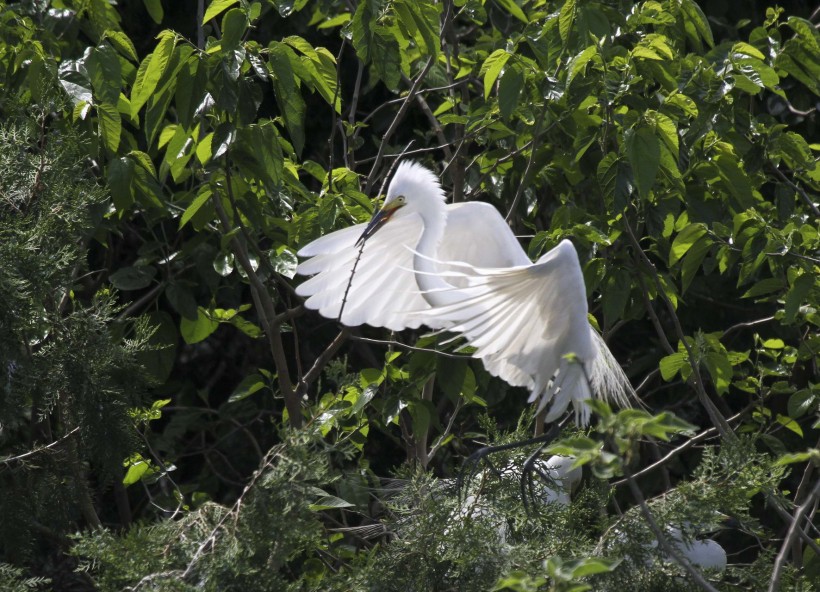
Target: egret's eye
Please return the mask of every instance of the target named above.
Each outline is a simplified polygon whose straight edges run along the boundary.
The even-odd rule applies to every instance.
[[[396,198],[396,202],[400,204],[405,204],[405,197],[403,196],[399,196]]]

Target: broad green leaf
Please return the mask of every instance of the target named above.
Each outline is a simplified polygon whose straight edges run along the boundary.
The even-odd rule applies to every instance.
[[[304,126],[305,104],[294,76],[289,53],[293,54],[292,48],[280,43],[272,43],[270,49],[270,63],[276,100],[291,138],[295,151],[300,154],[305,143]]]
[[[100,129],[104,144],[112,153],[116,153],[119,147],[122,129],[121,115],[115,106],[107,103],[101,103],[97,105],[97,111]]]
[[[497,49],[489,55],[482,65],[481,72],[484,76],[483,80],[484,84],[484,99],[487,100],[496,81],[501,71],[512,55],[503,49]]]
[[[202,23],[203,25],[231,6],[238,3],[240,0],[212,0],[205,12]]]
[[[683,263],[681,269],[681,293],[685,293],[698,271],[705,257],[709,252],[713,242],[709,236],[701,236],[691,247],[687,252],[683,258]]]
[[[120,268],[109,276],[109,280],[117,289],[126,291],[144,289],[150,285],[157,272],[156,268],[152,266],[130,266]]]
[[[228,403],[234,403],[240,401],[265,388],[265,382],[263,378],[260,374],[251,374],[243,379],[241,383],[237,386],[227,400]]]
[[[222,50],[228,52],[232,51],[238,47],[249,25],[245,12],[237,8],[228,11],[224,16],[222,20],[222,37],[221,42]]]
[[[782,454],[776,461],[774,465],[784,465],[798,463],[803,463],[811,460],[815,465],[820,464],[820,450],[815,448],[803,452]]]
[[[707,19],[703,12],[694,0],[679,0],[679,4],[684,17],[684,28],[690,40],[700,51],[702,39],[710,47],[714,47],[714,41],[710,27]]]
[[[298,259],[292,251],[284,247],[278,252],[272,252],[270,258],[271,263],[275,271],[281,275],[290,279],[294,278],[298,264]]]
[[[707,234],[707,228],[702,223],[693,223],[685,227],[675,238],[670,249],[669,262],[670,267],[679,261],[700,238]]]
[[[219,323],[211,319],[204,308],[198,306],[197,316],[196,320],[190,320],[184,316],[180,322],[180,332],[186,343],[191,344],[197,343],[202,341],[212,334],[218,328]]]
[[[180,229],[184,227],[206,202],[211,198],[212,193],[209,187],[204,187],[201,191],[190,205],[186,209],[180,219],[179,226]]]
[[[115,30],[107,30],[104,34],[104,38],[108,40],[115,49],[122,55],[127,58],[132,62],[137,63],[139,62],[135,46],[129,37],[123,32]]]
[[[347,12],[344,12],[321,22],[316,28],[321,29],[331,28],[344,25],[351,20],[351,13]]]
[[[660,148],[658,139],[653,130],[647,127],[642,126],[636,129],[629,129],[624,133],[627,158],[632,168],[635,184],[641,197],[648,198],[657,176],[660,163]]]
[[[98,103],[108,103],[114,105],[118,102],[122,82],[121,77],[121,67],[119,59],[114,50],[106,44],[93,49],[86,61],[86,66],[93,89]]]
[[[716,389],[717,393],[722,395],[728,392],[728,388],[731,383],[733,372],[732,366],[729,359],[724,353],[716,352],[708,352],[703,356],[703,361],[711,376]]]
[[[169,31],[165,31],[159,35],[160,40],[153,53],[148,55],[139,66],[136,79],[131,92],[131,99],[132,116],[136,117],[137,113],[153,95],[161,78],[164,73],[173,54],[176,42],[175,34]]]
[[[594,58],[598,56],[598,49],[596,45],[590,45],[570,60],[567,67],[568,71],[567,78],[567,87],[579,73],[583,73],[587,64]]]
[[[152,20],[157,24],[161,24],[164,17],[164,13],[162,5],[161,0],[143,0],[143,3]]]
[[[686,352],[677,352],[661,359],[659,365],[662,378],[667,382],[672,380],[684,366],[688,365],[689,361]]]
[[[374,28],[372,41],[373,45],[373,51],[371,57],[374,68],[379,77],[389,89],[394,90],[398,89],[402,73],[406,74],[402,60],[402,51],[398,39],[391,28],[379,26]]]
[[[380,9],[380,2],[377,0],[360,0],[357,4],[355,12],[352,18],[350,27],[353,46],[360,60],[365,63],[369,63],[373,52],[372,42],[373,36],[373,26],[376,20],[376,16]]]
[[[524,74],[520,69],[514,66],[506,69],[499,82],[498,101],[500,114],[506,119],[510,119],[515,111],[524,83]]]
[[[577,11],[576,0],[566,0],[560,10],[558,20],[559,35],[565,47],[568,42],[570,34],[575,24],[576,15]]]
[[[170,283],[165,290],[165,295],[175,310],[181,315],[191,320],[196,320],[197,316],[197,305],[196,300],[189,290],[182,285],[175,283]]]
[[[155,471],[149,460],[144,459],[141,455],[137,454],[124,464],[128,467],[126,474],[123,479],[123,484],[127,486],[138,482],[150,471]]]
[[[498,4],[508,12],[523,23],[525,24],[529,24],[529,20],[523,10],[516,4],[515,0],[497,0]]]
[[[793,432],[803,439],[804,436],[803,431],[799,424],[795,420],[790,417],[781,414],[777,414],[776,420],[779,424]]]
[[[740,297],[743,298],[752,298],[770,294],[782,290],[785,286],[783,280],[776,278],[769,278],[758,281]]]
[[[796,279],[787,293],[785,299],[785,310],[784,322],[788,324],[792,323],[795,319],[800,306],[806,299],[817,281],[817,276],[807,273],[805,273]]]

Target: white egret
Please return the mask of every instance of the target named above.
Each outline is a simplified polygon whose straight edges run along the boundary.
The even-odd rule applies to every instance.
[[[361,224],[326,235],[305,246],[298,254],[310,258],[298,267],[298,274],[314,276],[297,287],[297,293],[306,298],[305,306],[349,326],[364,324],[398,330],[425,325],[434,329],[445,329],[464,336],[488,371],[514,386],[526,386],[531,392],[530,402],[537,400],[539,412],[553,400],[544,422],[555,421],[573,402],[576,422],[585,426],[591,412],[583,401],[594,396],[627,407],[632,390],[624,373],[597,332],[589,325],[585,287],[577,253],[566,239],[532,264],[502,216],[491,205],[478,202],[447,204],[436,175],[419,164],[407,161],[400,163],[389,186],[384,204],[368,224]]]

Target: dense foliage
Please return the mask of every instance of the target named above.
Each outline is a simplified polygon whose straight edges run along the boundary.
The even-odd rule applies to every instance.
[[[820,532],[814,523],[820,496],[820,368],[820,217],[817,110],[820,106],[820,36],[805,3],[770,8],[744,1],[742,11],[692,0],[357,0],[231,0],[111,3],[107,0],[40,0],[0,4],[0,589],[83,590],[503,590],[820,589]],[[637,389],[644,408],[618,411],[598,404],[592,429],[565,428],[544,454],[572,454],[584,465],[584,480],[569,505],[541,503],[527,514],[515,469],[533,450],[505,454],[458,491],[454,478],[478,444],[526,439],[536,422],[523,390],[510,388],[438,335],[343,327],[304,308],[294,290],[298,248],[324,233],[367,220],[394,162],[412,157],[435,169],[453,200],[489,201],[505,215],[533,259],[568,237],[581,255],[592,317]],[[670,526],[689,540],[713,536],[730,558],[726,573],[702,572],[663,552]]]

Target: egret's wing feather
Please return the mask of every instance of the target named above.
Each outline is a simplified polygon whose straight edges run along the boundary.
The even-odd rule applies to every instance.
[[[439,318],[452,331],[462,334],[477,351],[472,355],[481,359],[489,372],[514,385],[526,386],[532,390],[531,400],[538,398],[541,409],[553,399],[548,419],[556,419],[572,401],[582,424],[588,419],[589,411],[580,401],[590,398],[592,392],[621,404],[628,403],[629,383],[604,343],[588,323],[586,297],[582,272],[574,247],[566,240],[534,263],[505,269],[483,269],[475,266],[466,287],[458,288],[459,300],[453,304],[433,309],[429,314]],[[440,264],[446,270],[447,262]]]
[[[328,318],[338,318],[346,290],[348,295],[344,305],[342,323],[349,326],[367,324],[396,330],[419,327],[423,324],[436,328],[442,325],[426,322],[423,313],[430,308],[419,292],[413,273],[413,248],[417,243],[423,226],[417,215],[392,220],[367,240],[354,275],[352,271],[360,249],[355,244],[365,228],[364,224],[333,232],[314,241],[299,251],[298,255],[312,257],[298,266],[297,274],[313,276],[297,287],[297,294],[306,298],[305,305]]]
[[[443,236],[436,255],[438,260],[452,262],[463,262],[475,267],[488,268],[505,268],[532,264],[503,217],[492,205],[480,202],[462,202],[446,206],[447,219],[446,231]]]
[[[364,231],[367,225],[366,223],[362,223],[346,228],[338,230],[318,238],[300,249],[297,254],[300,257],[313,257],[317,255],[334,255],[347,248],[355,244],[358,239]]]

